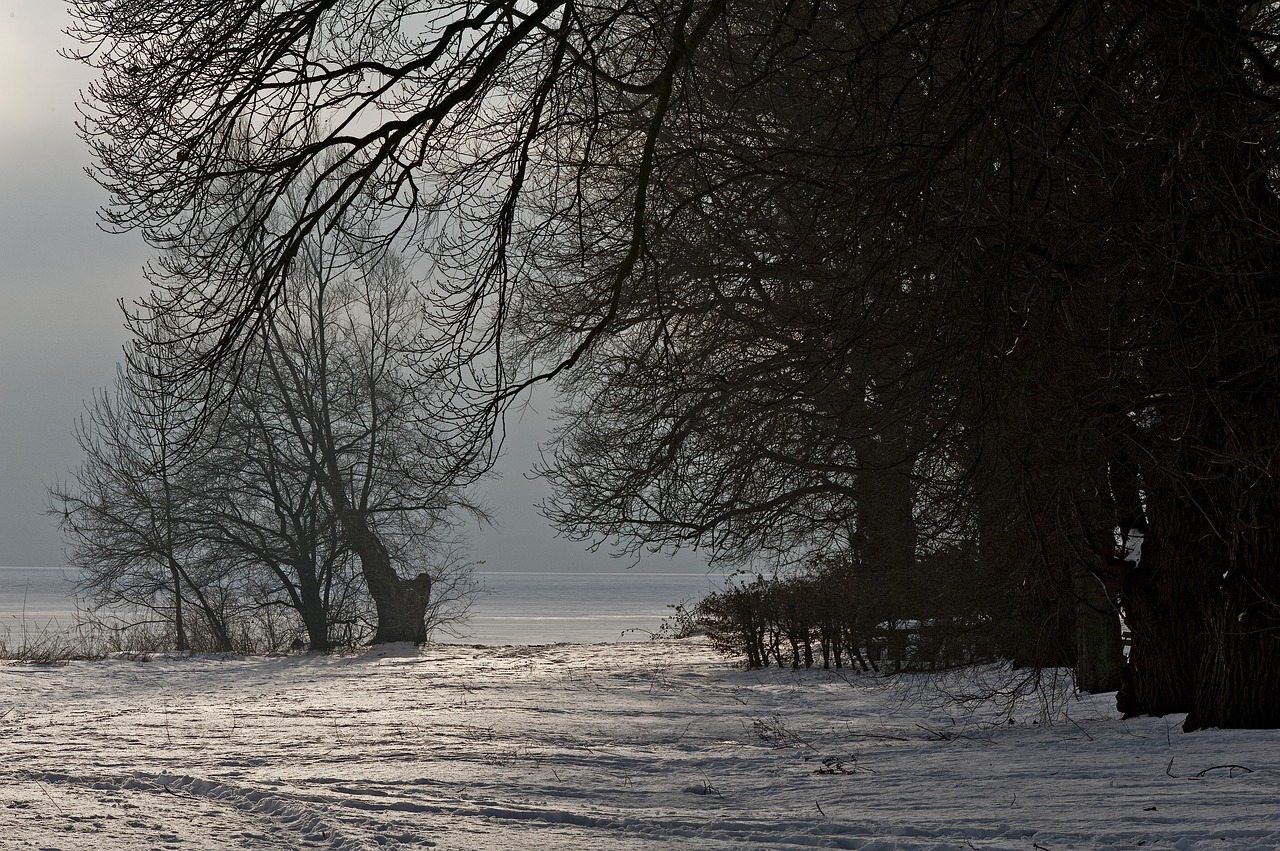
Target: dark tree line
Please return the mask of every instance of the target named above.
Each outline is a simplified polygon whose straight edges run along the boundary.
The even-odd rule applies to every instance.
[[[276,4],[75,0],[84,59],[102,70],[83,126],[112,197],[106,221],[141,233],[182,261],[156,267],[154,312],[189,316],[180,343],[152,334],[144,348],[173,375],[239,359],[288,287],[303,245],[335,215],[357,209],[379,223],[369,250],[410,250],[432,266],[437,373],[454,381],[438,419],[462,466],[485,462],[503,409],[531,380],[558,378],[565,404],[546,473],[558,488],[548,514],[569,534],[630,549],[700,545],[725,561],[837,559],[863,574],[873,623],[921,619],[920,577],[940,560],[972,575],[971,616],[996,607],[995,652],[1024,665],[1072,665],[1085,689],[1118,688],[1128,713],[1189,712],[1187,727],[1280,725],[1277,438],[1276,142],[1280,13],[1268,4],[1216,2],[696,0],[489,2],[306,0]],[[1127,661],[1120,649],[1121,614],[1133,637]],[[1123,558],[1141,533],[1141,560]]]

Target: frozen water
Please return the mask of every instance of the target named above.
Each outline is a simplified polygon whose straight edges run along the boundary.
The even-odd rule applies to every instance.
[[[7,634],[14,637],[46,630],[68,627],[74,623],[74,602],[70,596],[74,581],[74,572],[60,568],[0,567],[0,634]]]
[[[530,644],[564,642],[598,642],[644,639],[657,630],[671,613],[670,604],[700,598],[725,586],[722,574],[651,573],[619,569],[592,573],[548,572],[476,572],[486,591],[476,598],[469,622],[461,626],[457,640],[488,644]],[[75,602],[70,596],[76,576],[73,568],[0,568],[0,633],[11,637],[74,625]]]
[[[462,630],[461,640],[486,644],[529,644],[563,642],[597,642],[645,639],[658,630],[664,619],[672,614],[671,604],[698,599],[725,586],[722,574],[643,573],[620,570],[596,573],[542,572],[486,572],[477,574],[487,590],[475,601],[468,624]]]

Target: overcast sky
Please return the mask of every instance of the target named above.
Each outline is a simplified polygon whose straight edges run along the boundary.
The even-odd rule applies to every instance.
[[[70,19],[60,0],[0,0],[0,566],[57,566],[65,563],[55,525],[44,514],[45,486],[79,462],[70,429],[94,389],[109,384],[127,338],[117,300],[135,298],[144,291],[139,271],[149,253],[136,235],[112,236],[97,230],[95,211],[106,195],[83,171],[89,157],[74,128],[78,92],[90,80],[87,70],[57,54],[70,43],[61,32]],[[510,426],[509,451],[500,468],[502,478],[483,487],[501,528],[475,532],[474,551],[487,570],[622,570],[630,565],[557,538],[532,506],[546,494],[542,483],[527,481],[521,474],[536,460],[537,445],[545,436],[545,419],[532,412]],[[688,572],[706,570],[700,559],[691,554],[674,559],[647,557],[635,570]]]

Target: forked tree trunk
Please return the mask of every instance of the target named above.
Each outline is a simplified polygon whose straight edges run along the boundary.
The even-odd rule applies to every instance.
[[[420,644],[427,640],[425,617],[431,589],[431,579],[425,572],[412,579],[402,579],[394,569],[385,546],[358,511],[348,508],[339,512],[348,540],[360,561],[362,572],[375,606],[378,620],[373,643],[408,642]]]

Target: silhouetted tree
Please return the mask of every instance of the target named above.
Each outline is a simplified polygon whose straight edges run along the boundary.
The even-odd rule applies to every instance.
[[[423,357],[430,343],[423,335],[423,312],[404,265],[389,256],[367,266],[354,246],[325,245],[340,238],[315,238],[308,254],[294,268],[290,305],[279,310],[252,353],[256,354],[256,398],[247,401],[255,418],[262,415],[261,399],[271,412],[272,440],[287,445],[293,474],[305,476],[305,488],[323,504],[343,551],[354,554],[377,614],[374,641],[426,641],[433,569],[422,561],[435,561],[440,576],[455,586],[460,543],[454,540],[459,510],[484,511],[465,495],[466,477],[460,483],[453,448],[433,429],[432,416],[440,389]],[[397,568],[417,571],[412,578],[402,578]]]
[[[225,579],[224,565],[204,547],[193,530],[193,498],[186,485],[186,472],[175,449],[179,424],[164,385],[154,376],[132,374],[120,368],[113,387],[96,392],[73,432],[84,459],[68,478],[49,487],[50,512],[57,520],[65,543],[67,561],[83,569],[79,587],[95,605],[124,605],[157,615],[172,631],[177,650],[192,650],[192,610],[200,614],[198,649],[231,650],[231,638],[222,583]]]
[[[88,458],[69,483],[51,490],[73,563],[81,565],[95,600],[158,607],[156,566],[167,570],[173,623],[180,650],[188,647],[184,598],[192,598],[217,638],[217,649],[231,649],[226,606],[239,610],[282,605],[296,610],[313,650],[364,636],[370,620],[375,641],[424,640],[429,630],[460,616],[474,591],[457,531],[460,509],[484,514],[465,494],[465,487],[435,476],[455,463],[429,426],[433,378],[418,363],[422,315],[405,267],[391,258],[363,268],[333,239],[295,266],[290,302],[278,311],[270,330],[252,341],[225,408],[182,454],[178,400],[153,374],[122,369],[114,392],[99,393],[76,434]],[[418,571],[414,580],[400,580],[396,568]],[[382,562],[371,562],[370,540]],[[432,601],[433,578],[442,594]]]

